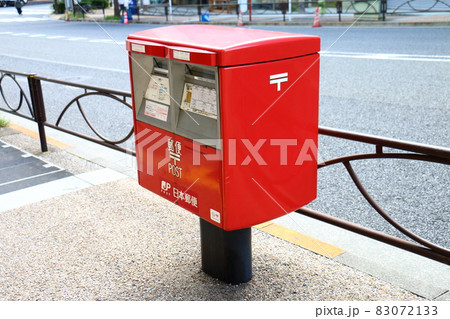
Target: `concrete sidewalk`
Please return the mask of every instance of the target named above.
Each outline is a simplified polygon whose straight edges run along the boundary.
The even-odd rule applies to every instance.
[[[225,284],[203,273],[201,267],[199,221],[196,216],[140,187],[137,182],[135,161],[133,157],[48,128],[49,151],[42,154],[35,130],[35,123],[2,112],[0,116],[10,119],[10,128],[0,128],[1,155],[11,148],[15,155],[7,169],[0,167],[0,179],[4,179],[14,171],[25,171],[24,165],[20,170],[14,165],[24,158],[32,157],[42,161],[44,167],[56,167],[68,174],[50,181],[41,181],[0,195],[0,300],[313,300],[449,300],[449,274],[447,266],[439,264],[430,279],[427,274],[421,283],[408,273],[409,264],[398,265],[397,269],[386,270],[388,275],[375,277],[363,266],[359,267],[349,261],[356,258],[361,265],[368,263],[354,254],[348,254],[345,249],[291,230],[275,223],[253,227],[253,278],[249,283],[233,286]],[[374,244],[369,241],[364,248],[371,252]],[[360,240],[355,234],[353,242]],[[6,182],[9,186],[18,181]],[[328,256],[321,255],[326,251]]]

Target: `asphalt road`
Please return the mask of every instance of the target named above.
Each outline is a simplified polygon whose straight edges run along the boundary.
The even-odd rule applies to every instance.
[[[449,124],[450,112],[450,28],[440,27],[387,28],[354,27],[350,29],[337,27],[324,28],[265,26],[260,28],[297,33],[319,35],[322,40],[320,99],[320,125],[404,140],[446,147],[450,146]],[[32,15],[31,8],[46,10],[38,5],[25,7],[23,21],[5,14],[10,8],[0,8],[0,69],[33,73],[44,76],[126,91],[130,90],[127,55],[124,44],[127,34],[154,27],[150,25],[134,24],[127,25],[66,22],[54,20],[44,13],[35,13],[40,20],[25,20]],[[442,165],[400,160],[370,160],[355,164],[355,169],[368,189],[386,210],[402,224],[426,239],[446,247],[450,247],[449,223],[450,205],[450,169]],[[392,234],[399,235],[372,210],[355,189],[342,167],[330,167],[319,170],[319,197],[309,207]],[[93,102],[88,112],[99,129],[112,137],[127,131],[131,124],[131,113],[110,105],[106,114]],[[319,160],[366,151],[367,147],[321,137],[319,147]],[[71,90],[49,85],[45,90],[49,121],[54,119],[63,102],[73,97]],[[74,112],[66,117],[65,124],[74,129],[87,129]]]

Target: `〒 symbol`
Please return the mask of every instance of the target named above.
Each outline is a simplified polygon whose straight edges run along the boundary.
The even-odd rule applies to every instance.
[[[277,91],[280,91],[281,89],[281,83],[289,81],[288,80],[288,73],[286,72],[287,73],[283,73],[272,75],[270,75],[270,84],[277,84]]]

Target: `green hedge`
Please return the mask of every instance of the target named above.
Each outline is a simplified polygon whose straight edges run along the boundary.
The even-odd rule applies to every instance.
[[[87,4],[93,9],[97,9],[108,8],[109,6],[109,0],[85,0],[77,2],[80,5]],[[59,0],[56,4],[56,9],[55,7],[55,3],[53,3],[53,7],[54,11],[56,14],[60,14],[65,13],[65,2]]]
[[[92,6],[96,8],[108,8],[109,6],[109,0],[92,0],[91,3]]]
[[[93,9],[109,8],[109,0],[82,0],[84,1],[79,1],[79,2],[80,5],[84,4],[88,4]]]
[[[65,13],[65,3],[61,1],[58,1],[56,4],[56,9],[55,7],[55,3],[53,3],[54,12],[57,14],[60,14]]]

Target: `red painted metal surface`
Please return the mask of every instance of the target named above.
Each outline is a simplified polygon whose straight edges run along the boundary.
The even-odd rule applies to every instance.
[[[209,221],[211,210],[222,212],[222,206],[221,161],[208,161],[204,155],[217,153],[215,149],[196,143],[192,140],[171,133],[142,122],[136,121],[136,131],[138,137],[136,151],[136,157],[138,165],[138,179],[140,185],[197,215]],[[175,145],[178,141],[181,146],[181,157],[179,162],[172,159],[168,156],[168,143],[170,139]]]
[[[318,124],[319,55],[315,54],[310,56],[245,66],[225,68],[220,70],[221,92],[239,92],[239,94],[221,94],[222,136],[225,144],[235,140],[236,147],[224,147],[224,210],[234,215],[230,218],[225,217],[225,228],[234,229],[251,226],[283,215],[304,206],[316,197],[317,166],[316,161]],[[275,85],[269,82],[270,75],[284,73],[288,73],[288,81],[281,84],[280,92]],[[250,151],[261,145],[253,157]]]
[[[189,53],[189,62],[198,64],[218,66],[219,98],[219,117],[221,148],[217,149],[146,123],[135,120],[136,152],[140,185],[186,209],[204,219],[228,231],[249,227],[275,218],[298,209],[316,198],[319,70],[319,38],[274,32],[212,26],[174,26],[149,30],[130,35],[127,42],[127,50],[148,55],[150,51],[161,55],[160,45],[164,47],[164,57],[173,59],[173,50]],[[144,47],[136,47],[137,51],[132,48],[133,42]]]
[[[128,42],[145,41],[158,43],[168,46],[181,46],[189,53],[189,48],[217,52],[216,64],[210,64],[200,61],[195,63],[208,65],[227,66],[238,65],[262,62],[272,61],[316,53],[320,50],[320,39],[315,36],[302,35],[278,32],[209,25],[177,25],[173,26],[152,29],[139,32],[132,34],[128,37]]]

